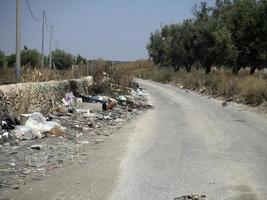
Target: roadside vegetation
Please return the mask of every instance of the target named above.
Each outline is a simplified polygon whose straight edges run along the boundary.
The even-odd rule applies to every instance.
[[[230,69],[220,68],[213,68],[209,74],[205,74],[205,69],[198,68],[192,67],[190,74],[184,69],[180,69],[179,71],[175,71],[173,68],[154,66],[152,62],[147,62],[147,64],[144,63],[141,67],[136,65],[135,70],[135,76],[144,79],[148,79],[159,82],[169,84],[180,87],[185,89],[189,89],[194,90],[198,92],[212,95],[218,97],[224,97],[226,100],[231,101],[253,105],[258,105],[262,103],[267,101],[267,76],[266,72],[261,71],[257,72],[252,76],[248,69],[241,69],[238,76],[233,74]]]
[[[212,66],[228,68],[235,74],[239,73],[240,69],[249,68],[252,75],[257,70],[261,70],[267,67],[267,0],[216,0],[215,6],[209,6],[203,2],[199,5],[195,5],[193,10],[194,18],[184,20],[182,23],[166,25],[151,34],[149,43],[147,47],[150,56],[153,61],[161,66],[170,67],[177,71],[183,68],[189,73],[193,66],[204,69],[206,74],[210,73]]]
[[[91,75],[95,78],[95,83],[100,85],[104,77],[108,74],[114,84],[129,86],[135,76],[164,83],[169,83],[216,96],[222,96],[229,100],[233,100],[253,105],[258,105],[267,100],[267,77],[266,73],[267,63],[267,0],[216,0],[215,6],[209,6],[203,2],[198,5],[195,5],[193,11],[194,17],[190,19],[185,20],[181,23],[166,25],[152,33],[150,37],[147,45],[150,61],[146,60],[140,60],[133,62],[115,62],[100,60],[87,60],[80,55],[74,56],[62,50],[57,49],[52,52],[52,69],[49,68],[49,58],[45,56],[44,68],[40,68],[41,64],[41,55],[37,50],[31,49],[24,49],[21,53],[22,75],[21,82],[57,80],[79,78],[85,76]],[[15,63],[15,54],[6,55],[0,50],[0,80],[14,80],[15,71],[14,67]]]
[[[147,47],[149,55],[155,66],[136,69],[136,76],[161,82],[166,83],[171,83],[183,87],[218,96],[223,96],[227,99],[254,105],[258,105],[267,100],[267,76],[264,70],[267,66],[267,0],[216,0],[215,6],[209,6],[204,2],[194,6],[193,11],[194,17],[190,19],[185,20],[181,23],[165,25],[151,34]]]

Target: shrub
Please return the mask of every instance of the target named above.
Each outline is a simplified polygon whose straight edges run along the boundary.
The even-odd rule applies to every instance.
[[[238,91],[240,96],[244,99],[245,103],[257,105],[261,103],[262,103],[263,99],[267,100],[267,82],[261,78],[256,77],[252,76],[247,76],[240,80],[237,87],[238,87]]]
[[[3,68],[5,66],[6,62],[6,57],[3,51],[0,50],[0,68]]]
[[[22,50],[21,53],[21,65],[23,66],[27,66],[25,65],[29,66],[36,67],[41,65],[41,59],[40,55],[41,56],[37,50],[33,49],[28,49],[26,50]]]
[[[56,49],[56,50],[52,52],[52,56],[54,65],[55,65],[56,69],[61,69],[59,70],[66,69],[70,69],[73,63],[73,56],[71,54],[67,53],[63,50]]]

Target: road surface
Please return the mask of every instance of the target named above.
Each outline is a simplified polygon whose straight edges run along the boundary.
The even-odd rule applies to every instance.
[[[73,166],[57,173],[47,179],[30,184],[13,193],[11,197],[15,199],[58,199],[123,200],[171,200],[179,196],[193,193],[206,195],[211,200],[262,200],[267,198],[267,125],[266,118],[243,108],[247,107],[233,104],[223,108],[220,101],[205,97],[192,92],[187,92],[178,88],[149,81],[138,80],[150,95],[149,98],[154,108],[141,115],[137,120],[126,127],[100,150],[90,154],[91,164],[87,166]]]
[[[267,125],[266,120],[250,112],[242,112],[238,106],[221,107],[221,102],[203,97],[191,92],[187,92],[176,88],[148,81],[140,81],[141,85],[148,90],[151,95],[151,100],[155,108],[140,119],[129,143],[128,152],[121,165],[122,171],[119,182],[110,199],[115,200],[134,200],[138,199],[151,200],[164,200],[191,193],[204,194],[210,199],[215,200],[227,199],[240,200],[246,200],[267,199]]]

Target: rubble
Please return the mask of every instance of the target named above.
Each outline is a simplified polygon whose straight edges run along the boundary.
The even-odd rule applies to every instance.
[[[114,93],[99,95],[86,95],[74,94],[70,92],[66,93],[65,97],[58,102],[54,102],[49,113],[44,115],[38,112],[20,115],[18,120],[13,119],[11,126],[4,126],[0,132],[0,196],[2,191],[15,185],[19,187],[18,177],[32,177],[32,179],[44,176],[52,170],[63,167],[68,164],[75,163],[79,158],[79,162],[89,162],[85,158],[87,146],[96,146],[105,143],[121,126],[146,108],[151,107],[146,101],[143,91],[139,88],[134,90],[130,88],[113,85]]]
[[[29,148],[36,150],[41,150],[42,148],[42,146],[40,145],[33,145]]]
[[[224,107],[226,107],[228,105],[226,101],[223,101],[221,105]]]
[[[184,196],[174,198],[174,200],[207,200],[206,195],[190,194],[192,195],[182,195]]]

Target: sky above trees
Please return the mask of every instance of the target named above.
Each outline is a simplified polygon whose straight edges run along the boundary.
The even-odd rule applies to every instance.
[[[52,47],[62,49],[73,54],[80,54],[88,59],[101,58],[112,60],[134,60],[148,57],[146,46],[149,40],[150,33],[160,28],[161,25],[180,22],[187,18],[192,16],[192,8],[194,4],[199,4],[200,0],[102,0],[48,0],[44,1],[40,0],[28,0],[33,13],[36,17],[40,17],[43,10],[46,11],[48,25],[54,25],[54,39]],[[0,0],[0,48],[7,54],[15,53],[15,0]],[[21,0],[21,46],[26,46],[29,48],[34,48],[41,52],[41,30],[42,22],[34,20],[31,16],[26,5],[26,0]],[[45,37],[45,52],[48,53],[49,49],[49,34],[46,30]],[[214,0],[207,0],[207,4],[213,4]]]

